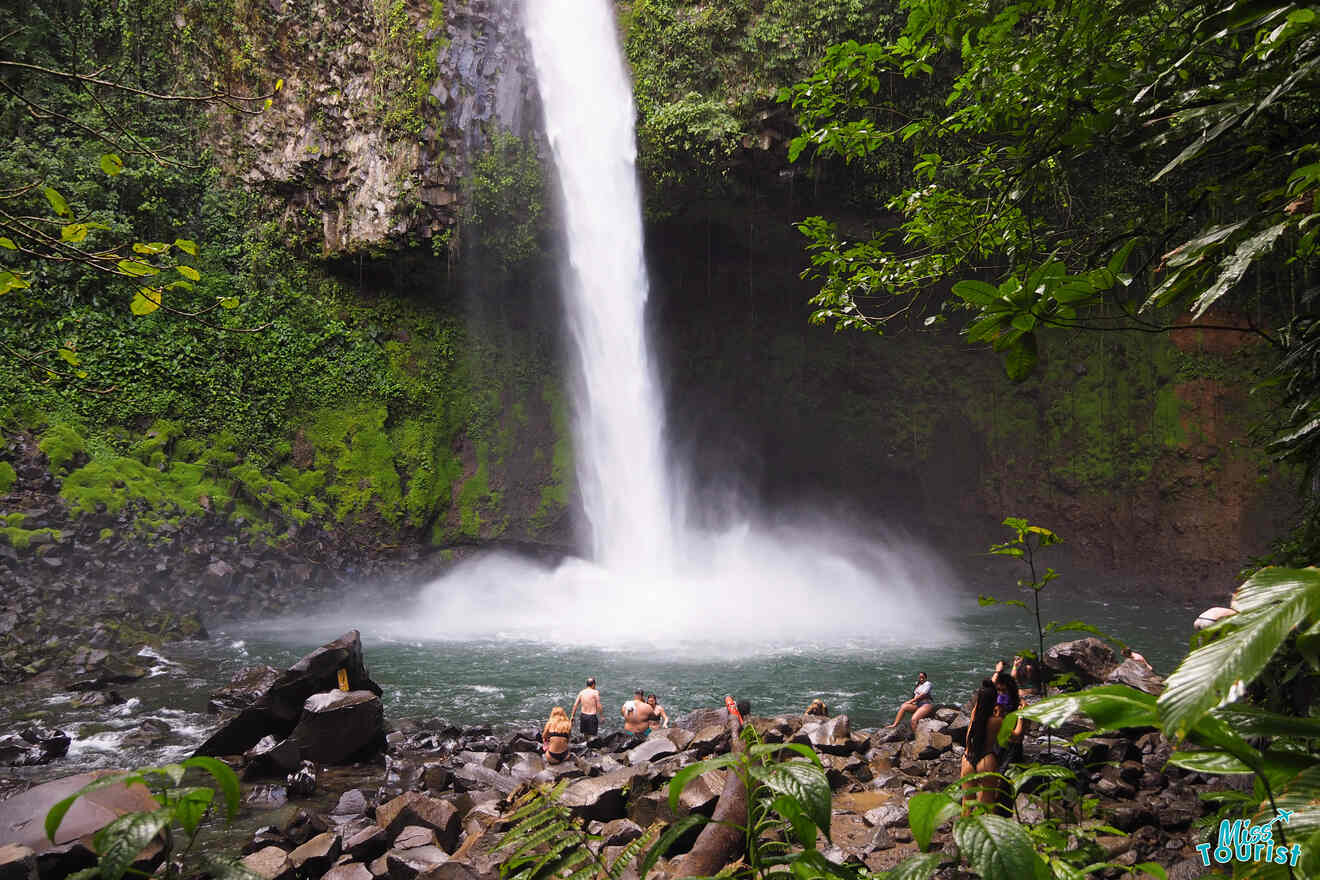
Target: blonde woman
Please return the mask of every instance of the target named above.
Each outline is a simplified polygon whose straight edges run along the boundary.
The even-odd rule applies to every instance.
[[[544,753],[546,762],[553,765],[561,763],[568,758],[572,723],[562,706],[555,706],[552,710],[549,718],[543,729],[542,738]]]

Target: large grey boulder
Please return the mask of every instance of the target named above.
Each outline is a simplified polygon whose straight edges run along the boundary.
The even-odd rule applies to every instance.
[[[247,703],[237,714],[223,718],[221,725],[194,753],[200,755],[232,755],[244,753],[269,733],[278,740],[288,737],[301,720],[305,702],[312,695],[338,689],[338,670],[345,670],[350,691],[368,691],[379,697],[381,688],[369,678],[364,662],[360,636],[356,629],[306,655],[270,682],[268,675],[253,673],[249,681],[249,688],[240,695],[236,692],[225,697],[232,705]],[[217,703],[218,693],[211,700]]]
[[[625,817],[625,792],[640,775],[640,769],[630,767],[599,776],[579,779],[568,785],[559,802],[572,810],[576,817],[607,822]]]
[[[1146,664],[1130,659],[1126,659],[1105,676],[1104,682],[1108,684],[1117,683],[1126,685],[1149,694],[1158,696],[1164,689],[1165,683],[1163,677],[1159,676]]]
[[[332,691],[311,695],[305,700],[302,717],[288,738],[298,747],[301,758],[321,764],[337,764],[361,753],[379,751],[384,745],[384,711],[379,696],[369,691]]]
[[[1082,639],[1056,644],[1046,650],[1045,665],[1056,672],[1075,674],[1084,685],[1101,684],[1119,664],[1118,658],[1106,643],[1095,637],[1087,637]]]

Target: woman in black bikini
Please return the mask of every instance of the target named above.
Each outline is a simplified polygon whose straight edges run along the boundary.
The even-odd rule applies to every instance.
[[[569,756],[569,747],[572,724],[562,706],[555,706],[552,710],[549,718],[543,729],[542,736],[544,755],[547,764],[555,765],[564,762]]]
[[[974,698],[970,722],[965,739],[965,750],[961,764],[961,777],[965,778],[973,773],[998,772],[1000,765],[996,738],[1000,723],[993,723],[997,693],[993,683],[987,678],[982,683]],[[979,800],[986,803],[994,803],[996,791],[988,779],[964,780],[963,816],[970,815],[971,804]]]

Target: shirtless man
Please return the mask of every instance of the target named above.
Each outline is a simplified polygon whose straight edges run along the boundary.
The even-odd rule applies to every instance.
[[[655,712],[646,701],[644,691],[639,689],[634,692],[634,699],[625,702],[621,708],[621,716],[623,717],[625,730],[632,733],[644,733],[648,731],[653,718],[657,717]]]
[[[577,714],[580,707],[582,715],[580,723],[580,732],[586,738],[592,738],[598,734],[601,705],[600,695],[596,687],[596,681],[594,677],[589,677],[586,682],[586,687],[579,692],[572,706],[570,717],[570,723]]]

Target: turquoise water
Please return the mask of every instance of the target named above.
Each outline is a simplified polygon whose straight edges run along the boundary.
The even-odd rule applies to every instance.
[[[814,697],[824,699],[833,713],[846,712],[857,727],[887,723],[910,692],[917,672],[926,671],[934,683],[938,701],[963,703],[997,660],[1036,643],[1033,619],[1019,607],[978,607],[972,596],[958,598],[940,640],[921,646],[919,637],[896,646],[853,640],[847,644],[802,642],[787,650],[767,646],[723,655],[693,648],[672,649],[655,640],[635,650],[546,643],[507,638],[450,641],[410,639],[394,624],[361,627],[367,666],[382,687],[389,717],[442,717],[461,723],[513,724],[542,722],[553,705],[569,706],[588,675],[595,676],[605,699],[607,728],[635,686],[656,694],[672,716],[695,708],[721,705],[725,693],[750,699],[757,714],[801,712]],[[1136,647],[1165,675],[1185,652],[1192,619],[1199,610],[1171,603],[1048,598],[1043,601],[1043,619],[1086,621]],[[354,620],[324,617],[258,621],[225,625],[205,651],[219,680],[243,665],[265,663],[282,667],[354,625]],[[1087,633],[1047,634],[1046,645]],[[809,615],[804,615],[804,633],[810,630]]]
[[[726,693],[749,699],[756,714],[797,713],[819,696],[834,713],[847,713],[857,728],[888,723],[920,671],[928,672],[941,702],[963,703],[996,661],[1036,642],[1031,617],[1018,607],[978,607],[974,595],[956,595],[940,606],[947,612],[926,630],[917,622],[897,640],[812,640],[812,614],[803,613],[802,637],[791,648],[746,645],[723,653],[655,638],[637,649],[603,648],[506,638],[446,640],[409,638],[406,616],[373,623],[364,611],[233,623],[216,626],[209,641],[173,644],[138,659],[153,670],[149,678],[116,688],[128,702],[116,706],[81,709],[72,707],[73,694],[34,693],[15,688],[0,695],[0,717],[11,719],[1,733],[33,721],[66,730],[74,739],[68,757],[51,765],[6,771],[40,780],[92,768],[133,766],[175,760],[185,756],[214,728],[215,718],[204,713],[209,694],[243,666],[266,663],[282,668],[350,628],[360,628],[369,672],[383,688],[388,719],[442,717],[463,725],[486,723],[500,728],[540,724],[555,704],[568,707],[589,674],[597,677],[606,703],[603,731],[619,727],[618,708],[636,686],[657,693],[672,717],[695,708],[720,706]],[[1042,604],[1045,619],[1087,621],[1142,650],[1159,672],[1167,674],[1185,652],[1192,619],[1200,609],[1158,599],[1096,601],[1048,596]],[[173,732],[164,742],[139,746],[124,738],[150,717],[167,723]],[[1046,645],[1083,634],[1047,636]]]

